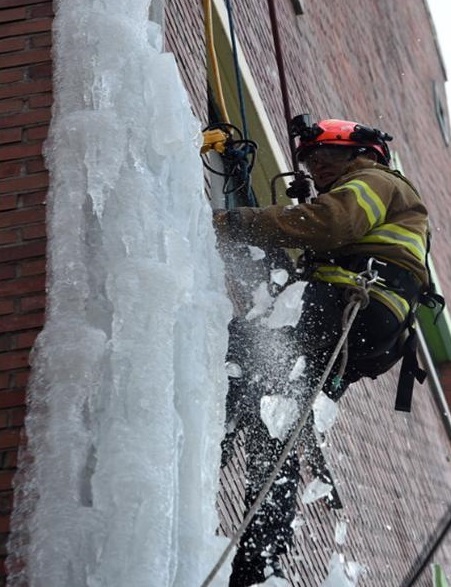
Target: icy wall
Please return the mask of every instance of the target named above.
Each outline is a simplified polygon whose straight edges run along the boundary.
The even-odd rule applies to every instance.
[[[54,40],[55,103],[46,156],[51,175],[51,189],[48,195],[48,304],[46,325],[34,348],[27,420],[28,453],[22,455],[16,482],[16,499],[9,550],[9,586],[54,587],[194,586],[201,583],[225,546],[214,536],[216,525],[215,496],[226,381],[223,365],[230,308],[224,291],[222,264],[216,252],[210,209],[203,196],[203,179],[199,150],[199,123],[194,119],[172,55],[162,53],[160,26],[148,21],[150,0],[60,0],[55,3]]]

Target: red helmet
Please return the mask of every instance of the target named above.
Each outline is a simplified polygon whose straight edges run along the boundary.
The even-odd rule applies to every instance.
[[[310,150],[317,147],[333,145],[369,149],[376,153],[380,162],[388,166],[390,159],[390,152],[386,142],[392,140],[391,136],[384,132],[355,122],[335,119],[324,120],[317,123],[311,124],[309,115],[300,115],[291,120],[291,128],[293,136],[300,138],[297,150],[297,156],[302,161]]]

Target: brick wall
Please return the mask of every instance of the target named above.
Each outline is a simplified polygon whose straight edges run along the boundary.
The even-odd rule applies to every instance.
[[[52,90],[50,49],[51,43],[52,2],[39,0],[1,0],[0,9],[0,270],[0,585],[5,584],[4,560],[12,499],[12,481],[25,411],[25,391],[29,370],[29,352],[35,338],[43,324],[45,300],[45,198],[48,182],[41,152],[51,114]]]

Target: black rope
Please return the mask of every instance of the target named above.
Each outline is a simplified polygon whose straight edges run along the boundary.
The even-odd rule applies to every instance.
[[[438,524],[436,529],[430,537],[422,551],[412,566],[402,583],[400,587],[413,587],[426,568],[434,554],[447,534],[451,527],[451,504],[446,513]]]
[[[277,17],[274,2],[274,0],[268,0],[268,5],[275,50],[276,62],[277,62],[279,77],[282,96],[287,129],[291,154],[293,170],[298,172],[299,168],[299,164],[297,160],[295,140],[290,130],[291,115],[289,99],[282,52],[277,22]]]

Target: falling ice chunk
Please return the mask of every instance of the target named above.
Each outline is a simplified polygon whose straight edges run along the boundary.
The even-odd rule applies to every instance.
[[[302,503],[307,504],[312,503],[317,500],[327,496],[330,492],[332,488],[332,485],[324,483],[318,479],[316,479],[308,484],[302,496]]]
[[[226,372],[229,377],[234,378],[241,378],[243,375],[242,369],[240,365],[236,363],[227,361],[225,365]]]
[[[246,320],[252,320],[264,314],[271,305],[273,300],[268,290],[266,282],[262,282],[253,293],[252,295],[254,306],[246,315]]]
[[[305,358],[304,356],[300,356],[297,360],[290,373],[288,377],[289,381],[293,381],[297,380],[301,376],[304,371],[306,364]]]
[[[266,257],[266,253],[260,248],[255,246],[249,245],[248,246],[249,252],[252,260],[256,261],[261,260]]]
[[[266,426],[271,437],[283,441],[287,436],[298,417],[299,413],[299,408],[295,399],[278,395],[262,396],[260,407],[261,407],[261,416],[262,420]]]
[[[275,283],[280,286],[284,286],[285,285],[287,281],[289,276],[288,272],[284,269],[275,269],[271,271],[271,282]]]
[[[269,567],[266,567],[264,573],[265,571],[266,580],[262,583],[255,584],[250,587],[290,587],[290,583],[284,578],[278,577],[273,575],[273,569]]]
[[[339,520],[336,525],[335,532],[335,540],[336,544],[341,545],[345,543],[347,531],[347,523],[343,520]]]
[[[272,329],[280,328],[286,326],[296,326],[301,315],[302,309],[302,297],[306,283],[299,281],[287,287],[276,299],[272,313],[265,321],[268,327]]]
[[[355,587],[361,574],[364,572],[364,568],[359,563],[352,561],[346,562],[343,555],[334,552],[329,563],[329,573],[326,579],[321,585],[321,587]]]
[[[315,428],[316,428],[318,432],[323,433],[332,427],[336,420],[338,412],[338,407],[336,402],[334,402],[323,393],[321,392],[315,401],[313,407]]]

